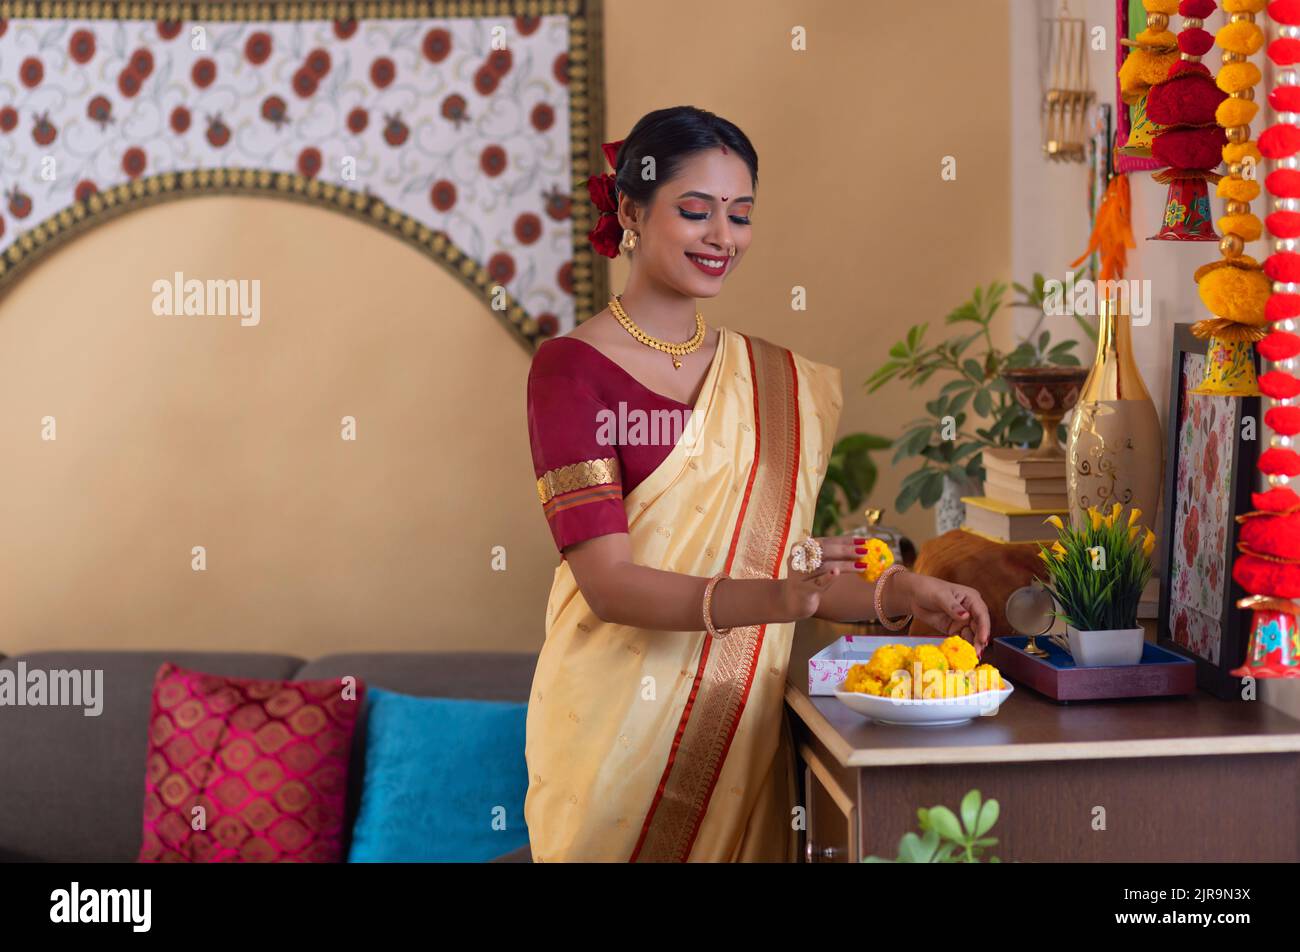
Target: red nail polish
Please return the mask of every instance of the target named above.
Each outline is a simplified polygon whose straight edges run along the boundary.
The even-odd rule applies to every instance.
[[[865,560],[860,560],[854,563],[854,568],[866,568],[867,564]]]
[[[866,554],[868,549],[864,546],[857,546],[855,550],[857,554]]]
[[[865,545],[868,539],[863,538],[859,538],[855,537],[853,540],[855,544],[861,545]]]

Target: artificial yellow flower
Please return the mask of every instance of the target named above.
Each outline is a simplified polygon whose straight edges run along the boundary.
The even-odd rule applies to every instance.
[[[1115,502],[1113,505],[1109,524],[1113,524],[1113,521],[1119,517],[1123,507],[1121,503]]]
[[[1058,515],[1052,515],[1043,521],[1049,523],[1059,530],[1063,530],[1064,528],[1062,521]]]
[[[1091,527],[1094,531],[1100,528],[1104,520],[1100,512],[1094,507],[1088,507],[1087,512],[1090,518]]]
[[[1053,542],[1052,547],[1051,547],[1058,561],[1064,562],[1067,552],[1058,539],[1058,541]]]
[[[974,670],[975,692],[989,690],[1002,690],[1003,684],[999,670],[991,664],[981,664]]]
[[[917,646],[913,653],[913,664],[920,664],[922,671],[935,669],[947,671],[949,667],[948,661],[944,654],[937,645],[927,643]]]
[[[865,545],[866,552],[862,556],[860,561],[867,563],[860,573],[865,580],[869,582],[877,581],[886,568],[895,562],[892,551],[887,543],[877,538],[871,538]]]
[[[864,667],[867,672],[882,681],[887,681],[895,671],[907,668],[912,661],[912,653],[910,648],[901,644],[891,644],[879,647]]]
[[[978,662],[978,657],[972,644],[959,636],[950,636],[941,643],[940,648],[951,668],[963,671],[973,670]]]
[[[899,670],[894,673],[884,687],[881,695],[900,700],[914,698],[914,689],[911,676],[908,672]]]
[[[949,673],[939,669],[932,669],[922,673],[915,691],[915,696],[924,699],[940,699],[949,696],[946,689]]]
[[[1147,534],[1144,540],[1143,547],[1143,554],[1148,557],[1151,555],[1155,545],[1156,538],[1153,532],[1147,529]]]
[[[850,668],[843,685],[843,690],[848,692],[865,693],[880,696],[883,691],[884,679],[878,677],[870,671],[867,665],[861,664],[855,664]]]
[[[1137,536],[1143,527],[1139,525],[1134,525],[1129,528],[1128,539],[1130,542],[1134,541]]]
[[[1131,510],[1128,526],[1133,528],[1142,514],[1142,511],[1136,507]]]

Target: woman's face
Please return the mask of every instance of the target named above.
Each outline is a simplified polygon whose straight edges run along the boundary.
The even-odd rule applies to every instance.
[[[752,232],[750,221],[754,200],[754,190],[747,164],[732,151],[719,147],[695,154],[683,162],[675,178],[660,185],[649,207],[641,210],[626,196],[620,196],[620,222],[639,234],[632,256],[632,268],[646,268],[650,277],[692,298],[709,298],[718,294],[727,275],[736,268],[750,243]],[[734,245],[735,257],[728,255]]]

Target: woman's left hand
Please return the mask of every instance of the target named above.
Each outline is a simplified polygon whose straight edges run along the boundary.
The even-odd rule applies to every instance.
[[[917,618],[949,636],[958,635],[971,642],[978,652],[982,652],[989,642],[991,625],[988,610],[979,593],[974,589],[929,576],[908,573],[902,573],[894,581],[907,578],[908,611]]]

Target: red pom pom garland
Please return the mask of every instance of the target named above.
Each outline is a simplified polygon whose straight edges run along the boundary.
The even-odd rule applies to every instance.
[[[1204,29],[1204,19],[1216,10],[1215,0],[1183,0],[1178,7],[1184,22],[1176,40],[1181,55],[1171,66],[1165,79],[1151,86],[1147,94],[1147,117],[1160,128],[1151,142],[1151,156],[1162,168],[1152,176],[1156,181],[1170,186],[1172,197],[1179,190],[1178,206],[1194,203],[1185,197],[1189,188],[1196,201],[1205,201],[1206,182],[1217,183],[1220,177],[1214,170],[1219,166],[1228,139],[1216,120],[1216,109],[1228,95],[1218,87],[1209,69],[1200,60],[1214,45],[1214,36]],[[1168,15],[1148,12],[1147,29],[1162,30],[1168,26]],[[1157,238],[1173,238],[1166,228]],[[1193,240],[1213,239],[1213,228],[1208,237],[1201,235]],[[1171,213],[1167,207],[1166,223]]]
[[[1269,94],[1268,98],[1270,106],[1277,112],[1300,111],[1300,89],[1292,87],[1279,87],[1273,89]]]
[[[1259,376],[1259,385],[1262,392],[1267,396],[1275,400],[1282,401],[1288,400],[1300,393],[1300,381],[1290,374],[1279,370],[1272,370]]]
[[[1300,25],[1300,0],[1273,0],[1268,9],[1269,16],[1277,23],[1281,25]]]
[[[1277,66],[1277,85],[1267,98],[1278,119],[1258,137],[1259,152],[1277,166],[1265,179],[1265,186],[1274,206],[1264,222],[1274,242],[1274,253],[1264,261],[1264,270],[1275,284],[1265,312],[1274,330],[1257,345],[1262,360],[1268,364],[1258,381],[1265,398],[1264,424],[1274,434],[1259,457],[1258,470],[1266,476],[1270,489],[1251,495],[1256,510],[1236,517],[1242,525],[1237,544],[1242,553],[1234,562],[1232,578],[1253,596],[1300,599],[1300,497],[1288,484],[1300,471],[1300,455],[1291,445],[1300,430],[1300,406],[1296,405],[1300,382],[1295,373],[1300,355],[1300,231],[1300,80],[1294,67],[1300,60],[1300,0],[1273,0],[1267,12],[1284,29],[1267,47],[1267,55]]]
[[[1285,405],[1278,405],[1270,408],[1264,415],[1264,424],[1280,435],[1285,436],[1292,436],[1300,432],[1300,407]]]
[[[1266,317],[1271,322],[1277,322],[1300,316],[1300,294],[1275,293],[1270,296],[1266,305]]]
[[[1261,342],[1258,349],[1261,355],[1269,361],[1280,361],[1296,356],[1300,351],[1300,336],[1284,331],[1274,331]]]

